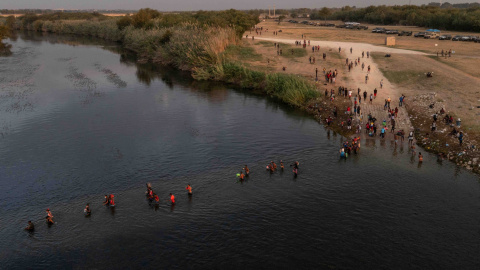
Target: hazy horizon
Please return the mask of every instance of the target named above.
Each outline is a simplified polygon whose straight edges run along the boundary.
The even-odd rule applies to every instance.
[[[266,1],[248,0],[237,1],[231,0],[178,0],[174,1],[158,0],[138,0],[134,2],[125,0],[84,0],[80,1],[76,0],[37,0],[33,4],[31,0],[2,0],[3,4],[0,4],[0,9],[108,9],[137,10],[141,8],[151,8],[163,11],[180,11],[203,10],[223,10],[232,8],[245,10],[250,9],[267,9],[275,4],[277,9],[304,8],[340,7],[348,5],[352,6],[363,7],[373,5],[405,5],[410,3],[416,5],[427,4],[431,2],[441,2],[428,0],[423,1],[405,0],[400,1],[396,0],[373,1],[363,0],[358,1],[338,0],[328,0],[319,2],[318,0],[299,0],[295,1],[287,0]],[[454,0],[448,2],[452,4],[465,3],[472,3],[476,1]]]

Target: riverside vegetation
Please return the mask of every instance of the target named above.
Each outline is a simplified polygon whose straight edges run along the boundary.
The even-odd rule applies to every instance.
[[[14,16],[10,16],[5,19],[3,19],[3,23],[0,23],[0,56],[10,55],[10,49],[11,45],[3,43],[3,40],[11,36],[11,32],[14,26],[15,19]]]
[[[312,99],[319,95],[314,84],[302,77],[281,73],[267,73],[263,71],[254,70],[246,66],[242,62],[231,58],[232,47],[242,46],[240,42],[243,33],[258,23],[258,14],[233,10],[221,11],[201,11],[193,13],[163,14],[153,9],[142,9],[136,14],[119,18],[111,18],[97,13],[78,13],[37,15],[26,14],[15,21],[15,28],[41,32],[92,36],[108,40],[120,42],[125,48],[136,53],[139,62],[148,62],[159,63],[191,72],[193,78],[197,80],[211,80],[222,81],[233,84],[242,88],[255,90],[276,98],[295,107],[303,107]]]

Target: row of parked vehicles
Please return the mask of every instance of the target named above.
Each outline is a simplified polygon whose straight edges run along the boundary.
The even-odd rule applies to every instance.
[[[391,29],[387,29],[378,27],[374,29],[373,28],[372,33],[380,33],[391,34],[401,36],[411,36],[412,34],[412,32],[410,31],[400,31]]]
[[[349,24],[345,24],[343,25],[338,25],[334,27],[339,28],[352,29],[359,30],[367,30],[368,28],[368,26],[362,25]]]
[[[360,29],[367,30],[368,28],[368,26],[361,25],[356,23],[346,23],[341,25],[337,25],[330,23],[326,23],[310,21],[302,21],[290,20],[287,22],[294,23],[298,23],[308,25],[316,26],[333,27],[340,28],[353,29],[362,30]]]
[[[480,43],[480,37],[478,36],[472,36],[456,35],[452,37],[453,36],[448,34],[444,34],[425,32],[420,32],[413,35],[416,37],[423,37],[427,39],[432,38],[438,38],[438,40],[443,40],[462,41],[471,41],[476,43]]]
[[[298,23],[307,25],[318,26],[335,27],[335,24],[327,23],[323,23],[311,21],[301,21],[301,22],[294,20],[290,20],[287,22],[294,23]]]
[[[453,37],[451,36],[453,35],[445,34],[441,34],[437,32],[419,32],[414,34],[413,35],[414,37],[418,38],[422,37],[426,39],[434,39],[438,38],[440,40],[464,41],[470,41],[478,43],[480,43],[480,37],[478,36],[469,36],[457,35]],[[380,28],[378,27],[372,30],[373,33],[398,34],[396,35],[400,36],[412,36],[412,31],[407,31],[389,30],[384,28]]]
[[[480,43],[480,36],[470,36],[458,35],[454,36],[447,34],[441,34],[438,32],[420,32],[413,34],[412,31],[402,31],[391,29],[387,29],[378,27],[374,29],[373,28],[372,33],[380,33],[402,36],[413,36],[417,38],[424,37],[422,38],[429,39],[447,40],[458,41],[469,41],[477,43]],[[340,25],[336,25],[331,23],[323,23],[311,21],[302,21],[290,20],[287,22],[294,23],[299,23],[307,25],[320,26],[332,27],[350,29],[354,29],[361,30],[359,29],[367,30],[368,26],[361,25],[357,23],[348,23]]]

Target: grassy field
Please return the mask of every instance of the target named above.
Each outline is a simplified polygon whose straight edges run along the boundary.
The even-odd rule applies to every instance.
[[[264,57],[260,54],[256,53],[254,49],[250,47],[241,45],[230,45],[226,48],[225,53],[225,55],[231,59],[243,61],[261,61]]]

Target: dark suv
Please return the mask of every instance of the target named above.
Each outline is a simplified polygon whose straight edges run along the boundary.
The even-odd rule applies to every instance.
[[[451,40],[452,38],[452,36],[450,35],[442,35],[437,39],[442,40]]]
[[[457,41],[461,40],[462,36],[458,35],[454,36],[451,40],[453,41]]]
[[[389,34],[397,34],[400,32],[397,30],[388,30],[384,33]]]
[[[421,32],[414,34],[414,37],[424,37],[426,33],[427,32]]]
[[[412,34],[412,32],[410,31],[403,31],[399,33],[398,32],[398,36],[411,36]]]

